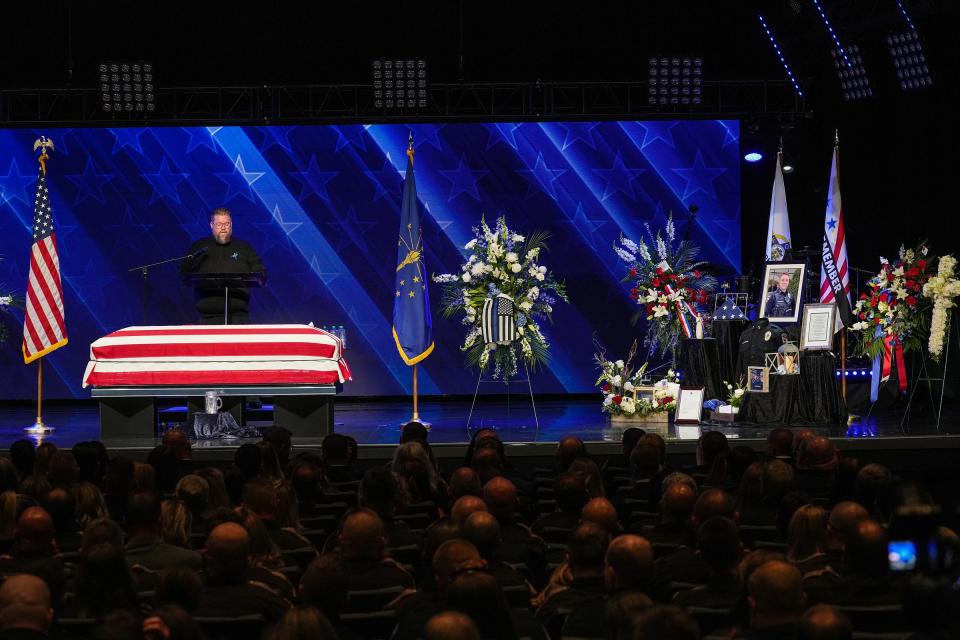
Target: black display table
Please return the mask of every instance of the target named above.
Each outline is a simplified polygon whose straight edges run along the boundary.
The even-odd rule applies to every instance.
[[[760,426],[781,427],[829,427],[841,425],[846,420],[845,411],[836,374],[835,356],[828,352],[803,352],[800,362],[800,373],[796,375],[769,375],[769,393],[745,393],[737,418],[737,423],[748,423]]]
[[[685,387],[704,387],[704,400],[715,399],[726,399],[727,391],[721,377],[720,358],[717,339],[712,338],[702,339],[681,339],[680,344],[677,366],[682,373],[681,385]]]

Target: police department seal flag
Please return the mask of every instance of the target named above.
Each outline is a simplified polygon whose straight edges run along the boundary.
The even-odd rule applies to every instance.
[[[413,142],[411,136],[407,153],[408,160],[402,198],[401,218],[396,265],[392,333],[400,355],[408,366],[416,365],[430,355],[434,348],[432,336],[432,323],[424,263],[424,252],[413,164]]]

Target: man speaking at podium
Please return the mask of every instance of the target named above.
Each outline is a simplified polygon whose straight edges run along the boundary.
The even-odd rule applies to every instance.
[[[244,274],[257,273],[265,275],[265,268],[256,252],[249,243],[232,237],[232,214],[227,208],[221,207],[214,210],[210,217],[211,236],[195,241],[188,252],[194,257],[183,262],[181,274]],[[202,324],[224,324],[225,287],[206,288],[198,285],[195,289],[196,307],[200,314]],[[249,322],[249,290],[243,286],[229,287],[228,324],[245,324]]]

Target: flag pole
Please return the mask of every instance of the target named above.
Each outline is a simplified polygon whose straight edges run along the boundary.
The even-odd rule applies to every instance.
[[[846,326],[846,321],[844,321],[844,326],[841,331],[841,390],[842,398],[845,405],[847,400],[846,358],[846,341],[847,333]],[[834,144],[836,150],[838,150],[839,142],[838,129],[835,129]]]
[[[417,369],[418,365],[414,364],[412,368],[413,394],[413,410],[412,421],[419,422],[420,420],[418,410],[418,386]]]
[[[24,429],[25,432],[33,434],[42,434],[51,432],[54,429],[44,424],[42,417],[42,369],[43,357],[39,357],[38,361],[37,384],[37,413],[36,422],[32,425]],[[52,142],[43,137],[34,143],[34,151],[39,147],[41,151],[38,161],[40,165],[41,172],[45,177],[46,171],[45,161],[49,158],[46,150],[48,147],[53,148]]]

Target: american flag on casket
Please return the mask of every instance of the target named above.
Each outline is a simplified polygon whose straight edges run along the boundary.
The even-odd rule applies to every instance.
[[[83,376],[83,386],[111,387],[115,386],[333,384],[351,380],[350,370],[343,356],[342,342],[335,335],[308,325],[189,325],[185,326],[133,326],[111,333],[93,342],[90,348],[90,361]]]

